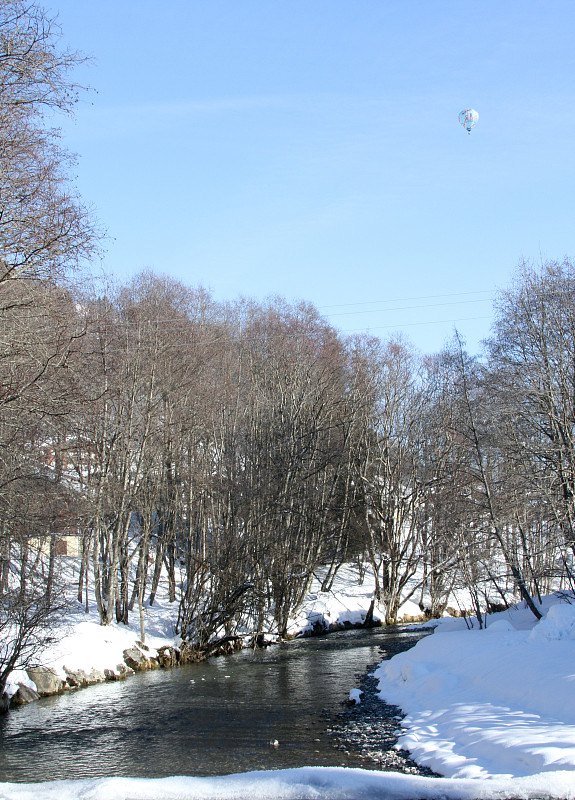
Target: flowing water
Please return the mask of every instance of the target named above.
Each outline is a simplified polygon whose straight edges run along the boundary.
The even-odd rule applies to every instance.
[[[0,780],[22,782],[119,775],[139,777],[163,777],[173,775],[207,776],[254,770],[316,765],[398,769],[395,755],[387,765],[385,753],[393,743],[398,711],[373,700],[356,709],[348,708],[349,689],[358,686],[362,675],[382,658],[412,646],[422,633],[377,628],[369,630],[356,630],[297,640],[256,651],[250,650],[175,669],[138,674],[125,681],[101,684],[53,698],[46,698],[10,712],[0,719]],[[374,733],[385,729],[389,732],[371,747]],[[414,772],[414,766],[407,762],[399,767]]]

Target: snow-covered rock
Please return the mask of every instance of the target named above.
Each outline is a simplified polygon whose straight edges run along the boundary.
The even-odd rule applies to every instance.
[[[356,688],[350,689],[349,698],[349,702],[359,705],[361,703],[361,699],[364,694],[362,690]]]
[[[35,684],[36,690],[40,696],[47,696],[57,694],[64,688],[65,683],[54,669],[50,667],[42,667],[31,667],[27,669],[27,674],[31,681]]]
[[[159,666],[159,661],[151,653],[148,647],[138,642],[123,651],[124,662],[129,667],[136,672],[157,669]]]
[[[531,641],[544,641],[575,640],[575,605],[559,603],[550,608],[545,618],[540,621],[532,630],[529,637]]]
[[[10,707],[17,707],[38,700],[40,696],[37,691],[23,684],[19,684],[16,692],[12,696],[10,702]]]

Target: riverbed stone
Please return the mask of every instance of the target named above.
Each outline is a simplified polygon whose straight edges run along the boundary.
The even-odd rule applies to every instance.
[[[116,665],[116,672],[119,680],[124,679],[130,675],[134,675],[134,670],[132,669],[124,663],[120,663]]]
[[[18,707],[37,700],[41,697],[34,689],[23,684],[19,683],[17,690],[10,700],[10,707]]]
[[[135,646],[123,650],[123,655],[126,665],[136,672],[156,669],[160,666],[157,659],[156,660],[152,655],[146,654],[150,652],[149,648],[144,645],[147,653],[144,653],[140,646]]]
[[[66,675],[66,680],[68,684],[71,688],[81,688],[88,685],[88,678],[84,670],[80,669],[73,670],[68,668],[64,666],[64,671]]]
[[[93,685],[104,682],[106,680],[104,672],[101,671],[93,667],[87,675],[87,685]]]
[[[161,666],[159,662],[157,650],[156,655],[152,655],[154,651],[150,647],[139,640],[136,640],[136,646],[144,652],[149,662],[148,669],[152,670],[156,670]]]
[[[26,671],[29,678],[35,683],[38,693],[42,697],[57,694],[63,690],[65,683],[59,677],[55,670],[50,667],[29,667]]]
[[[126,665],[136,672],[146,670],[148,667],[148,660],[144,653],[136,646],[129,647],[123,651],[123,657]]]

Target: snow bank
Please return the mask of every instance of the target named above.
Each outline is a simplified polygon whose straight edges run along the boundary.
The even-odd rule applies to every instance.
[[[489,780],[451,780],[341,768],[304,767],[299,769],[254,772],[214,778],[175,777],[159,779],[110,778],[91,780],[62,781],[39,784],[0,784],[0,800],[123,800],[227,800],[306,800],[430,800],[434,798],[445,800],[478,800],[487,798],[535,800],[535,798],[550,797],[575,800],[575,790],[572,773],[560,772],[548,773],[542,777],[523,779],[498,778]]]
[[[288,629],[291,634],[323,629],[327,630],[330,626],[360,626],[364,621],[373,596],[375,585],[374,577],[370,568],[366,569],[361,582],[358,568],[352,564],[346,564],[338,570],[332,589],[326,592],[321,589],[321,572],[313,581],[308,595],[301,608],[291,621]],[[410,600],[401,605],[399,613],[400,619],[406,615],[410,617],[421,617],[421,611],[418,605]],[[374,617],[376,621],[384,619],[384,610],[376,605],[374,609]]]
[[[406,714],[398,746],[409,750],[418,763],[427,765],[443,775],[458,778],[488,778],[492,776],[534,776],[562,770],[575,770],[575,605],[560,604],[556,598],[547,601],[543,609],[547,615],[537,625],[530,612],[514,609],[493,616],[486,630],[466,630],[464,620],[441,621],[434,634],[420,641],[416,647],[385,662],[376,670],[381,698],[402,708]],[[575,787],[575,775],[572,771],[571,784]]]
[[[132,620],[129,626],[114,623],[108,626],[101,626],[95,607],[87,614],[79,603],[74,603],[59,629],[54,631],[54,643],[37,655],[37,659],[42,665],[53,669],[63,681],[67,677],[64,668],[71,670],[82,670],[89,672],[93,669],[101,671],[105,669],[116,670],[117,665],[124,662],[123,651],[133,646],[141,634],[137,614],[132,615]],[[146,608],[146,644],[152,651],[164,645],[173,646],[177,644],[173,631],[177,610],[176,604],[169,604],[165,598],[161,597],[153,606]],[[15,670],[10,674],[6,689],[10,697],[16,692],[19,683],[35,688],[24,670]]]
[[[537,641],[541,642],[563,640],[575,640],[575,605],[563,604],[558,604],[550,608],[545,618],[536,625],[531,632],[529,637],[530,641]]]
[[[293,799],[333,800],[352,797],[356,800],[435,798],[470,800],[477,798],[557,798],[575,800],[575,605],[562,604],[557,597],[544,600],[544,618],[537,625],[530,612],[518,608],[489,617],[486,630],[468,629],[464,619],[438,620],[436,632],[418,643],[415,648],[384,663],[376,670],[382,699],[402,707],[407,714],[398,746],[408,749],[419,763],[427,764],[446,778],[432,778],[351,769],[314,767],[211,778],[176,777],[156,780],[117,778],[52,782],[41,784],[0,784],[0,800],[135,800],[189,800],[214,798]],[[85,615],[79,608],[70,616],[61,641],[43,654],[43,662],[63,673],[64,665],[70,669],[112,668],[122,661],[122,652],[139,638],[139,625],[100,627],[95,614]],[[332,592],[322,592],[318,580],[293,625],[293,630],[312,627],[314,620],[361,622],[368,607],[373,587],[369,575],[363,585],[358,585],[353,567],[342,569]],[[147,643],[152,647],[175,643],[173,635],[174,606],[161,599],[147,612]],[[11,676],[29,684],[24,673]],[[404,613],[414,613],[415,608],[403,608]]]

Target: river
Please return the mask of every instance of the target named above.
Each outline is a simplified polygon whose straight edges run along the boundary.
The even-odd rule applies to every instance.
[[[378,628],[338,632],[325,636],[301,639],[255,651],[250,650],[179,668],[138,674],[122,682],[107,683],[41,700],[10,712],[0,719],[0,781],[26,782],[104,776],[163,777],[173,775],[209,776],[248,771],[314,765],[415,770],[414,765],[384,755],[392,742],[388,734],[376,742],[371,741],[378,727],[379,704],[369,700],[363,708],[349,709],[347,702],[350,689],[356,686],[368,668],[382,659],[413,645],[422,634],[399,629]],[[381,705],[382,718],[387,715],[387,731],[397,728],[397,710]]]

